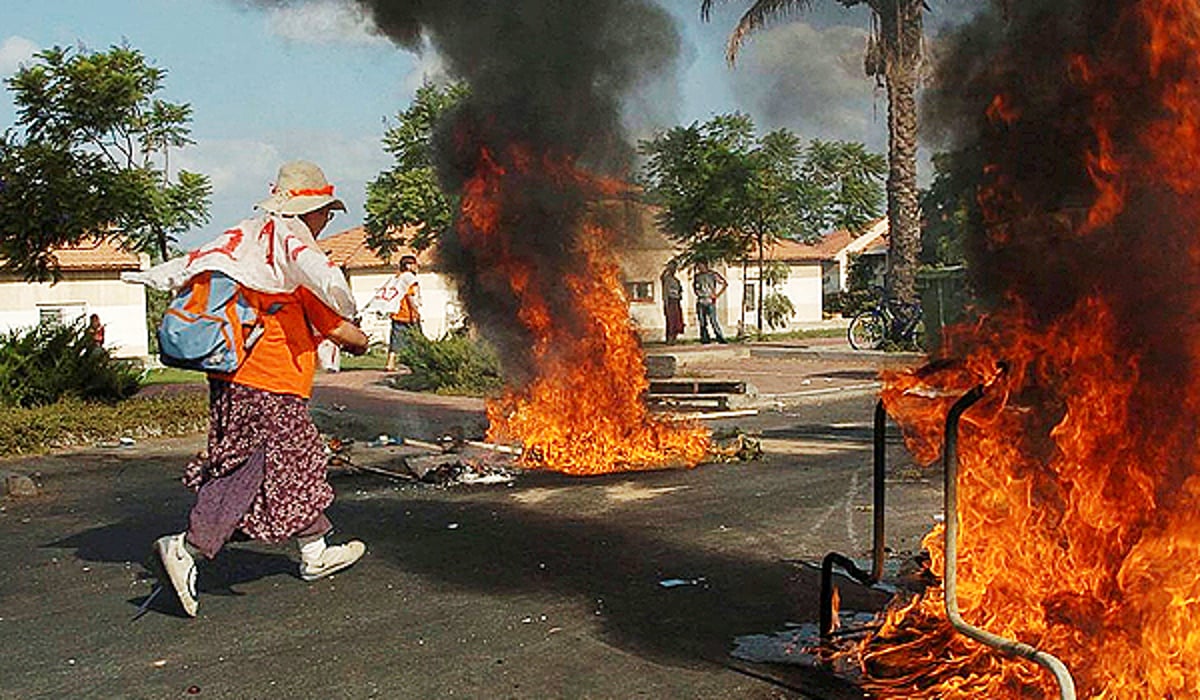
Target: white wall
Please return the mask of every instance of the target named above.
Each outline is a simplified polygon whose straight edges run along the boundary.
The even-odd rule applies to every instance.
[[[42,309],[62,309],[65,322],[81,315],[85,320],[92,313],[97,314],[105,328],[105,345],[115,356],[145,358],[148,354],[148,335],[146,325],[146,309],[145,292],[142,286],[122,282],[117,278],[118,272],[102,273],[66,273],[58,283],[32,283],[6,278],[0,279],[0,331],[33,327],[39,322]]]
[[[822,265],[818,262],[790,262],[788,278],[776,290],[788,297],[795,310],[786,329],[768,329],[764,319],[764,332],[800,329],[804,324],[822,320],[823,282]],[[725,275],[730,287],[724,296],[726,307],[718,309],[726,335],[734,335],[742,318],[740,304],[744,303],[745,279],[757,285],[757,265],[752,263],[746,271],[746,277],[742,278],[742,266],[730,266]],[[757,329],[757,312],[754,307],[758,299],[751,299],[751,304],[745,313],[746,331]],[[769,295],[773,290],[769,289],[764,292]]]
[[[819,263],[789,264],[789,275],[779,290],[790,299],[795,309],[795,314],[790,321],[790,327],[795,328],[802,324],[821,321],[823,317],[822,303],[823,299],[823,282],[822,265]]]

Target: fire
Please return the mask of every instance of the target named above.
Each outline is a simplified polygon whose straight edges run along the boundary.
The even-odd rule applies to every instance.
[[[996,95],[993,99],[986,111],[989,118],[1009,124],[1013,123],[1019,118],[1019,114],[1006,96],[1002,95]]]
[[[1078,159],[1093,199],[1083,214],[1037,211],[990,232],[992,250],[1004,250],[1040,223],[1043,237],[1071,247],[1060,285],[1075,296],[1058,306],[1016,289],[999,311],[948,333],[942,363],[885,377],[884,400],[890,414],[903,424],[909,448],[923,462],[938,458],[947,410],[971,386],[988,385],[983,400],[965,413],[959,427],[958,598],[963,617],[972,625],[1054,655],[1069,667],[1081,699],[1200,699],[1200,473],[1200,239],[1196,234],[1200,193],[1200,5],[1182,0],[1149,0],[1121,5],[1110,41],[1133,39],[1134,49],[1108,46],[1067,61],[1076,87],[1090,98],[1090,148]],[[956,633],[945,618],[943,589],[933,587],[922,596],[894,600],[878,632],[855,649],[869,691],[879,698],[1058,698],[1058,687],[1048,672],[1030,661],[1011,658]],[[945,574],[941,526],[925,538],[934,575]],[[1021,203],[1022,191],[982,193],[982,205]],[[992,178],[994,188],[1019,187],[1020,172]],[[1049,230],[1064,227],[1074,236],[1058,237]]]
[[[572,474],[596,474],[624,470],[695,466],[707,455],[709,433],[698,424],[651,415],[643,400],[648,387],[642,350],[630,320],[617,263],[612,253],[612,233],[594,222],[584,220],[569,252],[574,262],[568,271],[544,269],[514,253],[510,237],[535,233],[520,230],[519,214],[505,209],[513,188],[532,185],[611,196],[627,188],[620,182],[598,178],[572,166],[569,159],[536,156],[528,149],[513,147],[501,163],[484,149],[475,174],[464,187],[460,233],[465,243],[478,251],[517,302],[517,318],[531,336],[534,377],[488,404],[489,441],[518,442],[523,446],[521,461],[525,467],[551,469]],[[576,313],[566,319],[552,312],[546,290],[566,295]]]

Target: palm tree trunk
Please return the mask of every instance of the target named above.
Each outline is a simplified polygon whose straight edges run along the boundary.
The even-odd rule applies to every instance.
[[[915,95],[921,60],[922,16],[923,0],[895,0],[872,5],[878,9],[879,37],[886,58],[882,69],[888,100],[889,146],[889,172],[887,186],[889,237],[889,250],[887,275],[891,298],[912,303],[917,302],[916,275],[920,245],[920,220],[917,175],[917,109]]]

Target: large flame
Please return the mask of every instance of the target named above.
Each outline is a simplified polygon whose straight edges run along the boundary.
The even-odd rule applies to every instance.
[[[618,266],[612,252],[612,233],[595,222],[585,221],[579,235],[565,237],[573,244],[569,269],[536,269],[534,262],[514,254],[508,237],[535,233],[519,230],[520,213],[504,210],[514,198],[506,196],[506,188],[526,186],[533,180],[543,185],[612,196],[627,188],[622,183],[596,177],[572,166],[568,159],[535,156],[527,149],[512,147],[501,163],[484,149],[474,176],[464,186],[460,234],[465,244],[486,254],[489,267],[504,279],[518,304],[517,318],[530,334],[534,374],[525,384],[488,403],[489,441],[522,444],[522,465],[577,474],[596,474],[622,470],[696,466],[707,453],[709,433],[697,423],[649,414],[643,397],[649,386],[641,347],[630,320]],[[576,312],[566,319],[552,312],[545,296],[547,288],[567,295]]]
[[[1070,667],[1080,698],[1127,699],[1200,698],[1200,300],[1200,166],[1200,5],[1192,0],[1146,0],[1128,4],[1095,54],[1070,58],[1071,76],[1091,103],[1091,149],[1081,160],[1092,186],[1092,204],[1077,216],[1039,212],[1015,224],[1010,214],[1021,206],[1019,194],[1002,190],[1022,173],[1002,173],[980,200],[991,213],[1002,202],[1009,225],[996,227],[988,244],[1000,251],[1020,237],[1023,227],[1040,226],[1045,240],[1076,241],[1074,250],[1095,252],[1095,259],[1071,269],[1084,277],[1061,282],[1082,292],[1054,313],[1034,312],[1032,298],[1010,297],[1004,309],[948,335],[946,357],[959,359],[887,377],[884,403],[906,429],[909,447],[918,458],[931,462],[939,453],[947,410],[958,396],[977,384],[989,384],[984,400],[966,412],[960,425],[959,462],[960,521],[958,595],[963,617],[973,625],[1052,653]],[[954,632],[943,613],[943,590],[935,587],[922,596],[894,601],[879,632],[857,649],[867,688],[880,698],[1057,698],[1057,687],[1048,673],[1031,662],[1008,658]],[[945,571],[940,527],[925,538],[935,575]],[[992,119],[1019,123],[1021,111],[1005,97],[994,100]],[[1148,203],[1166,202],[1163,218],[1147,222]],[[1115,51],[1103,42],[1132,39],[1136,49]],[[1144,303],[1159,293],[1161,306]],[[1158,106],[1138,103],[1149,94]]]

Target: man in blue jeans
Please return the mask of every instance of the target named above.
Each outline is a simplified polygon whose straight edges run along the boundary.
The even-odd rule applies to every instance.
[[[697,261],[693,280],[693,290],[696,297],[697,322],[699,326],[700,339],[703,344],[711,343],[709,329],[711,325],[712,336],[719,343],[726,343],[719,324],[716,312],[716,300],[726,289],[727,283],[723,276],[715,271],[710,269],[706,261]]]

